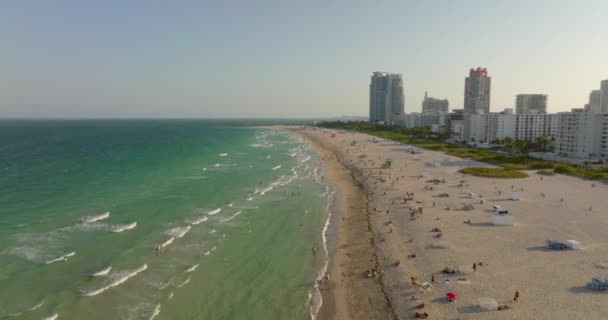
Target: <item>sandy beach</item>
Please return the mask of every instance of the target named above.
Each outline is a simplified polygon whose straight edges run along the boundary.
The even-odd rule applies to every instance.
[[[349,133],[323,129],[304,129],[295,131],[311,140],[321,156],[327,179],[340,187],[340,224],[337,228],[337,251],[331,258],[330,280],[322,284],[323,303],[319,319],[416,319],[415,313],[428,314],[428,319],[607,319],[606,293],[598,293],[585,288],[592,277],[608,275],[608,243],[608,218],[605,214],[608,203],[608,186],[562,175],[540,176],[531,170],[527,179],[496,179],[465,176],[457,172],[461,168],[477,164],[447,155],[357,133]],[[580,241],[581,250],[550,250],[544,247],[547,239]],[[495,204],[510,211],[514,225],[498,226],[492,223]],[[482,298],[493,299],[506,310],[481,311],[479,304]],[[449,302],[445,295],[449,292],[456,294],[456,301]],[[381,168],[387,157],[393,162],[390,168]],[[426,281],[432,286],[426,290],[421,287]]]

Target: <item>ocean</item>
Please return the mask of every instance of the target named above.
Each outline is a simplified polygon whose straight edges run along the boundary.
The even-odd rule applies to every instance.
[[[326,266],[326,251],[322,249],[334,189],[323,183],[318,157],[302,139],[289,132],[271,128],[224,125],[216,122],[177,120],[65,120],[44,121],[0,121],[0,319],[310,319],[318,306],[319,296],[314,284]],[[320,248],[315,256],[311,251],[313,242]]]

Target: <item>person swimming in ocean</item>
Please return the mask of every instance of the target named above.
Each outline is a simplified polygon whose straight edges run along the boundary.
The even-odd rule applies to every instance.
[[[315,255],[317,250],[317,246],[316,243],[313,243],[312,250],[313,255]]]

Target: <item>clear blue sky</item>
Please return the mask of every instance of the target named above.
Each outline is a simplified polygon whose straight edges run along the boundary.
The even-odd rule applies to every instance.
[[[599,80],[608,79],[608,0],[586,1],[555,0],[537,1],[358,1],[354,0],[224,1],[51,1],[5,0],[0,6],[0,117],[306,117],[348,115],[367,115],[369,75],[376,70],[403,73],[405,82],[406,112],[419,111],[425,89],[434,97],[448,98],[452,107],[462,107],[464,79],[471,67],[487,67],[492,78],[492,111],[512,106],[517,93],[545,93],[549,95],[549,112],[555,112],[583,106],[590,91],[599,87]]]

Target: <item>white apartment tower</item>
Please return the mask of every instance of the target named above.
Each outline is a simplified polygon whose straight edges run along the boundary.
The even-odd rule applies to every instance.
[[[599,90],[592,90],[589,96],[589,100],[588,107],[589,105],[588,111],[595,114],[602,113],[601,100],[601,91]]]
[[[574,110],[571,112],[561,112],[557,114],[557,124],[559,129],[556,134],[555,149],[555,153],[560,156],[581,161],[588,160],[606,160],[608,156],[607,146],[608,126],[608,114],[595,114],[581,110]]]
[[[543,94],[520,94],[516,96],[516,114],[545,114],[547,107],[547,95]]]
[[[600,113],[607,114],[608,114],[608,79],[606,80],[601,81],[600,90]]]

